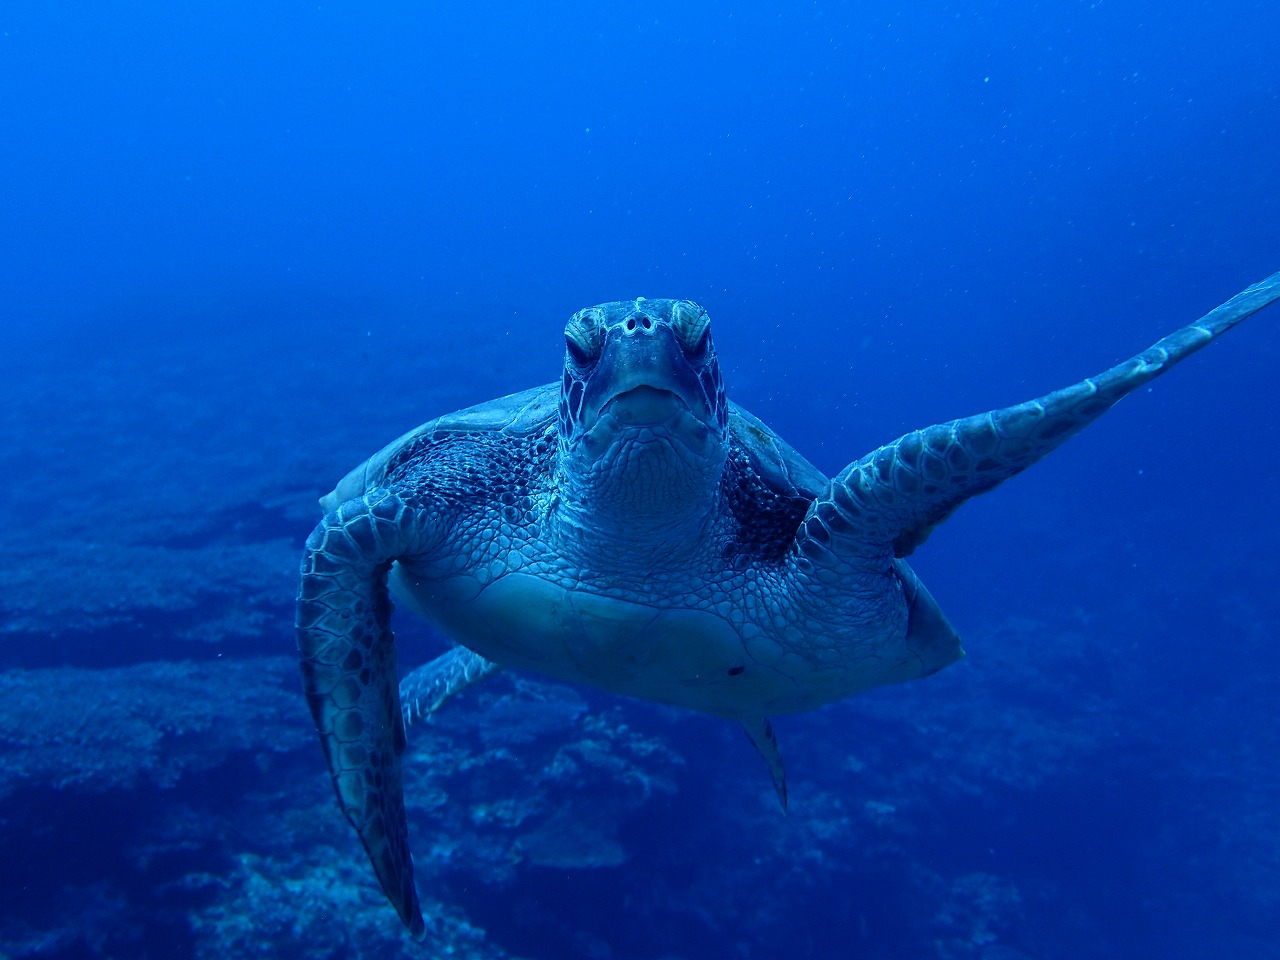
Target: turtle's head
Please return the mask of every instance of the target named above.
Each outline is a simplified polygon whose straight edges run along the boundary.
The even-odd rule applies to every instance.
[[[650,520],[654,527],[691,522],[699,511],[709,516],[713,509],[726,456],[728,409],[706,310],[688,300],[638,300],[591,306],[574,314],[565,327],[566,351],[559,410],[561,460],[560,483],[562,497],[606,526],[619,522],[640,533]]]

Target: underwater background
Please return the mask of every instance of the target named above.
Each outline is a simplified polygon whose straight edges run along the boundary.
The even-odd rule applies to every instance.
[[[939,675],[775,722],[789,770],[791,813],[780,814],[763,764],[734,725],[515,674],[496,677],[412,731],[405,763],[412,847],[432,936],[419,946],[404,934],[336,805],[297,679],[292,622],[298,558],[322,496],[350,468],[420,421],[560,376],[563,321],[582,305],[641,296],[697,299],[712,315],[729,393],[828,473],[912,428],[1024,400],[1102,371],[1280,267],[1280,7],[1268,2],[685,3],[7,3],[0,5],[0,730],[0,958],[443,957],[540,960],[1267,958],[1280,957],[1280,492],[1280,307],[1266,311],[1120,406],[1036,469],[962,508],[911,560],[963,637],[970,657]],[[402,670],[445,650],[443,637],[403,612],[396,620]]]

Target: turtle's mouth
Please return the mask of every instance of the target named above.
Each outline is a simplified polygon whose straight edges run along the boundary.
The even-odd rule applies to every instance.
[[[600,450],[617,442],[666,445],[674,442],[698,456],[705,455],[714,431],[697,414],[693,406],[677,392],[649,385],[638,385],[617,393],[604,403],[595,417],[589,420],[583,438],[587,453],[597,454]]]
[[[663,423],[682,415],[691,415],[690,407],[679,395],[671,391],[646,385],[641,385],[615,395],[601,408],[601,417],[609,416],[622,425],[651,425]]]

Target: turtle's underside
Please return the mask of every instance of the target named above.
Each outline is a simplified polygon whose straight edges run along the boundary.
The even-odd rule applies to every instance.
[[[598,305],[575,314],[567,324],[562,380],[440,418],[397,440],[342,480],[321,503],[326,515],[307,542],[296,618],[305,688],[341,807],[363,842],[383,889],[414,936],[424,936],[409,850],[399,761],[407,726],[458,691],[507,666],[738,720],[766,761],[783,805],[787,801],[782,763],[768,717],[818,706],[878,685],[928,675],[963,655],[958,636],[904,559],[956,507],[1035,463],[1137,388],[1280,296],[1277,273],[1142,353],[1100,375],[1027,403],[914,431],[826,477],[759,421],[726,399],[706,313],[690,301],[639,300]],[[459,645],[398,683],[387,584],[404,604],[443,628]]]

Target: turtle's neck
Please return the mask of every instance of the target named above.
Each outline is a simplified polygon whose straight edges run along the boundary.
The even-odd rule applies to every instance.
[[[711,443],[704,450],[694,450],[681,441],[647,430],[613,438],[607,449],[564,452],[557,473],[557,497],[551,525],[555,547],[571,562],[582,562],[600,572],[642,574],[656,565],[687,559],[706,548],[708,529],[718,511],[724,452],[721,444]]]

